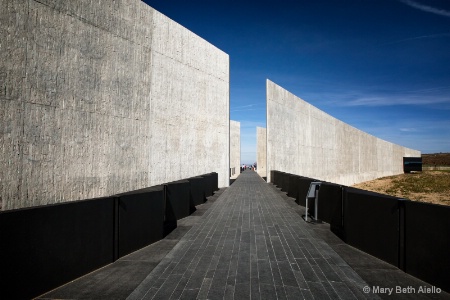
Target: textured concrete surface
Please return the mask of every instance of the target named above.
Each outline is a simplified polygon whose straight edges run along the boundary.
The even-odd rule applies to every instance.
[[[350,185],[381,177],[403,173],[403,157],[413,156],[417,157],[421,155],[420,151],[407,148],[382,140],[359,130],[329,115],[294,95],[267,79],[267,171],[270,178],[270,170],[276,170],[346,185]]]
[[[257,127],[256,129],[257,131],[256,135],[257,139],[257,173],[262,177],[267,177],[267,141],[266,128]]]
[[[241,152],[240,143],[240,122],[230,120],[230,169],[235,172],[232,175],[230,172],[230,178],[235,179],[240,173],[240,150]]]
[[[228,186],[229,175],[229,59],[228,55],[139,0],[103,1],[0,0],[0,55],[0,166],[0,195],[4,210],[109,195],[212,172],[219,173],[219,186]]]

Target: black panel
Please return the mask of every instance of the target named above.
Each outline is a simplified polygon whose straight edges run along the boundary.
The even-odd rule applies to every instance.
[[[164,186],[157,186],[117,195],[119,199],[119,234],[118,255],[121,257],[137,250],[162,239],[163,237],[163,226],[165,210]]]
[[[298,189],[298,194],[296,198],[296,203],[302,206],[306,206],[306,198],[310,185],[311,181],[312,182],[318,181],[315,179],[304,177],[299,176],[298,181],[297,179]]]
[[[207,183],[207,179],[204,178],[199,176],[200,177],[194,177],[186,179],[190,182],[190,193],[192,200],[193,204],[196,206],[202,204],[206,201],[205,190],[205,186]]]
[[[329,183],[322,183],[319,190],[318,215],[319,219],[330,224],[331,229],[333,232],[338,231],[342,228],[342,188],[340,185]],[[312,207],[311,214],[314,215],[315,211],[315,207]]]
[[[282,172],[278,171],[273,171],[274,173],[273,184],[279,188],[281,188],[282,176]]]
[[[449,253],[450,245],[450,207],[432,204],[409,201],[405,201],[405,271],[410,274],[444,290],[450,293],[450,257]]]
[[[344,208],[344,220],[345,242],[363,251],[394,265],[399,267],[399,199],[389,196],[346,187],[345,189]]]
[[[212,188],[213,192],[217,191],[219,190],[218,185],[218,173],[214,172],[211,173],[213,180],[213,184]]]
[[[291,175],[289,178],[289,186],[287,195],[290,197],[297,199],[299,190],[298,189],[298,181],[300,178],[300,176],[295,175]]]
[[[404,157],[403,159],[404,173],[409,173],[413,171],[420,172],[422,171],[422,157]]]
[[[0,212],[0,299],[23,299],[32,298],[103,266],[113,262],[114,212],[114,198],[104,198],[85,201],[80,201],[4,212]]]
[[[205,196],[208,197],[213,195],[214,187],[213,177],[211,173],[207,173],[209,174],[200,175],[205,179],[205,187],[204,185],[205,192]]]
[[[289,189],[289,184],[290,178],[292,175],[288,173],[283,173],[282,176],[281,189],[282,191],[287,193]]]
[[[166,198],[167,202],[171,207],[175,217],[177,221],[178,220],[189,216],[192,211],[195,211],[195,207],[190,198],[190,186],[189,181],[185,180],[181,180],[179,181],[171,182],[166,184]]]

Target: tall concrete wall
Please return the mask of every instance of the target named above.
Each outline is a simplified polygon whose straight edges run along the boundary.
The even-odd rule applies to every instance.
[[[233,170],[234,168],[234,174],[230,173],[230,177],[232,178],[236,178],[240,173],[240,151],[241,153],[240,144],[240,122],[230,120],[230,169]]]
[[[262,177],[266,177],[267,175],[267,141],[266,128],[257,127],[257,134],[256,132],[257,140],[257,173]]]
[[[270,170],[277,170],[342,184],[349,185],[370,180],[381,177],[403,173],[403,157],[420,156],[420,151],[410,149],[384,141],[357,129],[327,114],[285,90],[267,79],[267,155],[268,173],[270,177]]]
[[[0,0],[0,181],[0,194],[4,210],[108,195],[215,171],[219,174],[219,186],[228,186],[229,150],[229,59],[228,55],[139,0],[106,1]]]

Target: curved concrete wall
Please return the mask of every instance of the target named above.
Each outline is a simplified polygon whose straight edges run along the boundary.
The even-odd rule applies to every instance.
[[[230,120],[230,169],[234,169],[234,174],[230,174],[231,179],[237,178],[237,177],[240,173],[240,122]]]
[[[377,138],[359,130],[329,115],[299,98],[267,79],[267,155],[268,177],[271,169],[346,185],[350,185],[382,177],[403,173],[403,157],[420,156],[420,151],[406,148]]]
[[[0,195],[4,209],[9,209],[109,195],[211,172],[219,173],[219,186],[229,186],[229,59],[228,55],[139,0],[108,1],[0,0],[0,53],[2,58],[0,62]]]

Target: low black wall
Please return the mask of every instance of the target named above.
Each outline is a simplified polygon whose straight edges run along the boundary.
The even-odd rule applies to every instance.
[[[386,195],[379,194],[353,188],[346,188],[343,208],[344,222],[345,242],[357,248],[383,260],[396,266],[399,266],[399,208],[398,198],[390,197]]]
[[[158,186],[146,188],[109,197],[79,201],[0,212],[0,299],[27,299],[36,297],[59,286],[113,262],[121,257],[161,239],[177,227],[177,220],[186,217],[195,211],[195,206],[204,202],[206,196],[211,196],[218,187],[218,173],[210,173],[186,180],[177,181]]]
[[[202,204],[206,201],[205,191],[206,191],[205,185],[206,186],[208,182],[206,178],[199,176],[198,177],[194,177],[186,179],[189,181],[190,185],[190,194],[193,202],[195,206]]]
[[[85,201],[80,201],[34,208],[0,212],[0,299],[30,299],[114,261],[114,233],[115,198],[104,198]]]
[[[212,190],[214,192],[219,190],[218,185],[218,173],[214,172],[212,172],[211,175],[213,179],[213,183]]]
[[[446,206],[410,201],[405,201],[405,271],[412,275],[441,288],[447,292],[450,292],[450,257],[449,253],[450,247],[450,207]]]
[[[343,229],[342,200],[343,187],[339,185],[330,183],[322,183],[319,190],[318,213],[318,218],[321,220],[330,224],[330,229],[334,232],[340,233]],[[311,211],[311,215],[315,215],[315,208],[316,207],[312,206]]]
[[[272,179],[273,184],[277,186],[279,188],[281,188],[282,176],[283,172],[277,171],[273,171],[273,181]]]
[[[289,187],[287,193],[288,196],[293,198],[297,199],[299,191],[298,188],[298,181],[300,178],[300,176],[295,175],[291,175],[289,178]]]
[[[165,197],[164,186],[157,186],[121,194],[117,196],[119,200],[118,231],[118,257],[121,257],[153,243],[163,238],[164,234]]]
[[[288,192],[289,190],[289,186],[290,178],[292,175],[288,173],[281,173],[281,190],[284,192]]]
[[[200,175],[205,179],[205,187],[204,185],[205,191],[205,196],[208,197],[213,195],[215,183],[214,185],[214,179],[211,173],[207,173],[209,174]]]
[[[178,181],[171,182],[166,184],[166,200],[170,205],[172,209],[176,219],[177,220],[184,218],[190,215],[195,209],[195,204],[191,201],[190,192],[190,184],[188,180],[182,180]]]
[[[385,261],[416,277],[436,286],[450,293],[450,257],[447,252],[450,247],[450,207],[440,205],[416,202],[330,183],[322,182],[319,192],[319,211],[318,218],[330,224],[330,229],[345,242],[361,250]],[[289,184],[289,194],[298,193],[296,202],[303,206],[311,182],[319,180],[298,176],[291,176]],[[274,182],[283,182],[281,172],[270,171]],[[314,204],[311,203],[310,214],[314,215]]]
[[[306,206],[306,198],[311,182],[313,182],[318,181],[315,179],[304,177],[299,176],[298,181],[297,179],[298,189],[298,195],[296,199],[296,203],[302,206]]]

